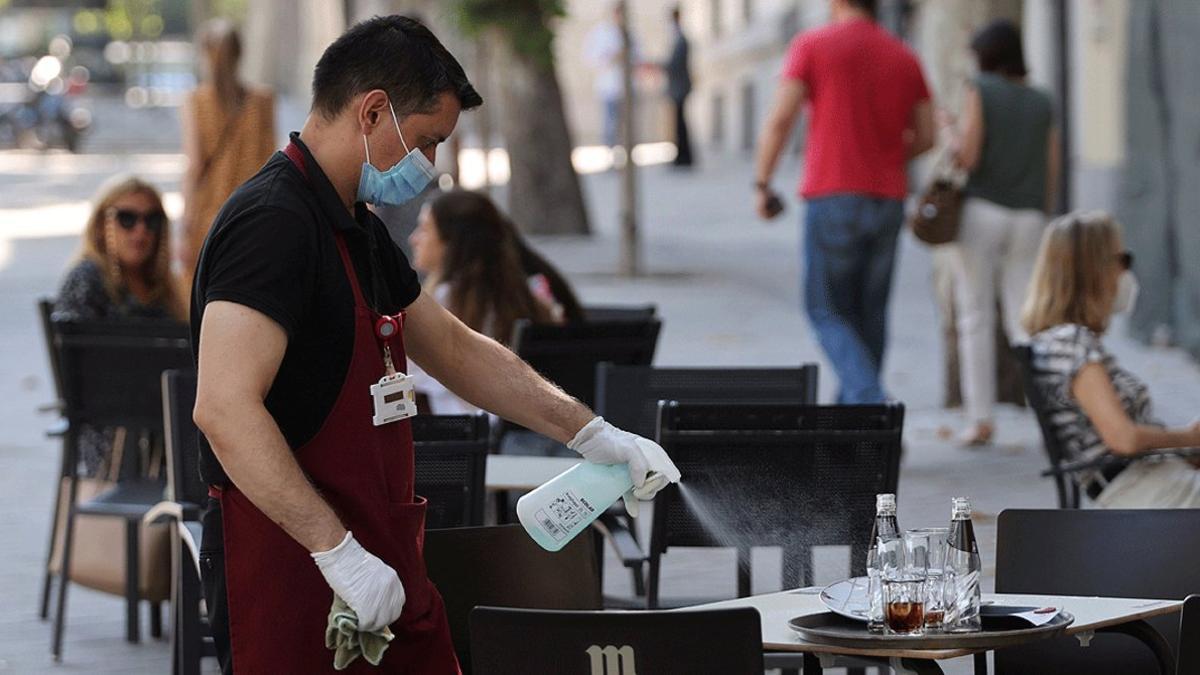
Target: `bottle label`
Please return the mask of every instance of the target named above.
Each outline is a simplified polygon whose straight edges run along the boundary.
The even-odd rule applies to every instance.
[[[568,489],[563,492],[544,508],[537,511],[536,519],[546,533],[550,535],[555,541],[560,541],[570,535],[573,530],[583,522],[588,522],[596,510],[591,504],[581,497],[573,490]]]

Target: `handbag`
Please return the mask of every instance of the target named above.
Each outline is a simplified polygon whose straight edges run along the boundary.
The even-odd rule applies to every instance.
[[[919,197],[917,205],[910,217],[909,224],[915,236],[921,241],[930,245],[940,245],[952,242],[957,238],[963,204],[965,197],[961,177],[949,169],[950,152],[944,152],[933,171],[933,179]]]

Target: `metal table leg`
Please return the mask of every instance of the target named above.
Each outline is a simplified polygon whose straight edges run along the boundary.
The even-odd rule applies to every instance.
[[[1173,675],[1176,671],[1174,655],[1169,645],[1165,639],[1154,627],[1144,620],[1137,620],[1101,629],[1097,632],[1125,634],[1142,642],[1153,652],[1159,665],[1159,672],[1163,675]]]
[[[943,675],[943,671],[935,660],[922,659],[900,658],[891,658],[890,664],[897,675]]]

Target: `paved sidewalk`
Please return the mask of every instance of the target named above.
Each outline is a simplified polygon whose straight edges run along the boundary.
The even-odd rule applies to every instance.
[[[166,643],[124,644],[121,599],[72,588],[64,665],[51,669],[48,653],[49,626],[36,621],[36,606],[58,448],[41,435],[49,420],[34,411],[53,397],[34,306],[35,298],[52,293],[79,240],[75,236],[87,198],[104,175],[123,168],[143,171],[167,190],[176,191],[182,163],[176,155],[49,157],[0,153],[0,258],[0,401],[0,513],[0,539],[8,544],[0,564],[0,596],[7,601],[0,622],[0,673],[81,672],[167,672]],[[749,163],[736,159],[690,174],[655,166],[642,171],[642,214],[646,276],[628,280],[617,276],[617,174],[588,176],[584,183],[596,231],[593,238],[537,239],[534,244],[566,271],[587,303],[656,303],[665,322],[657,360],[662,365],[789,365],[821,361],[821,400],[831,401],[836,385],[801,312],[798,299],[798,205],[793,201],[778,222],[764,225],[750,214]],[[939,429],[958,426],[957,414],[939,409],[942,379],[940,333],[928,283],[929,253],[905,236],[896,278],[886,382],[893,395],[907,404],[906,447],[900,482],[900,523],[906,527],[941,524],[949,518],[950,496],[972,496],[989,586],[994,555],[994,517],[1005,507],[1054,507],[1052,484],[1036,475],[1045,465],[1032,415],[1012,408],[1000,410],[996,445],[983,450],[961,450],[939,437]],[[1119,326],[1108,343],[1121,361],[1148,380],[1162,416],[1171,423],[1188,423],[1200,409],[1200,369],[1177,350],[1148,350],[1122,338]],[[733,553],[680,550],[664,559],[664,595],[735,594]],[[779,587],[779,553],[765,549],[754,556],[755,592],[773,591]],[[844,551],[823,551],[817,573],[818,583],[843,575]],[[610,565],[605,587],[609,594],[629,594],[629,577]],[[950,672],[969,672],[956,664]]]

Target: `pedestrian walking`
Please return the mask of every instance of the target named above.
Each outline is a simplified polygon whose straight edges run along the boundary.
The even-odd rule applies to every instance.
[[[966,90],[963,112],[956,133],[954,163],[967,172],[966,193],[953,260],[961,388],[968,425],[958,440],[967,446],[989,444],[994,432],[993,411],[996,400],[996,357],[994,342],[997,318],[997,282],[1005,332],[1011,344],[1029,340],[1021,326],[1020,313],[1058,178],[1058,144],[1050,96],[1026,83],[1027,73],[1019,30],[1008,20],[998,20],[982,28],[970,43],[980,71]]]
[[[875,21],[876,0],[830,0],[831,24],[797,35],[789,48],[777,94],[758,146],[754,184],[757,213],[764,218],[774,218],[782,208],[770,180],[805,103],[811,111],[800,194],[806,201],[804,220],[804,259],[803,302],[820,343],[839,378],[838,402],[850,404],[880,403],[887,398],[880,376],[886,345],[887,312],[897,240],[903,218],[903,201],[907,191],[906,162],[932,147],[935,131],[929,92],[915,54]]]
[[[267,90],[249,86],[238,78],[238,69],[242,48],[240,36],[234,25],[226,19],[214,19],[202,25],[196,41],[203,66],[203,81],[187,98],[181,107],[182,143],[188,162],[181,185],[184,202],[183,231],[180,254],[181,270],[189,289],[200,249],[218,211],[234,190],[257,171],[276,149],[273,94]]]

